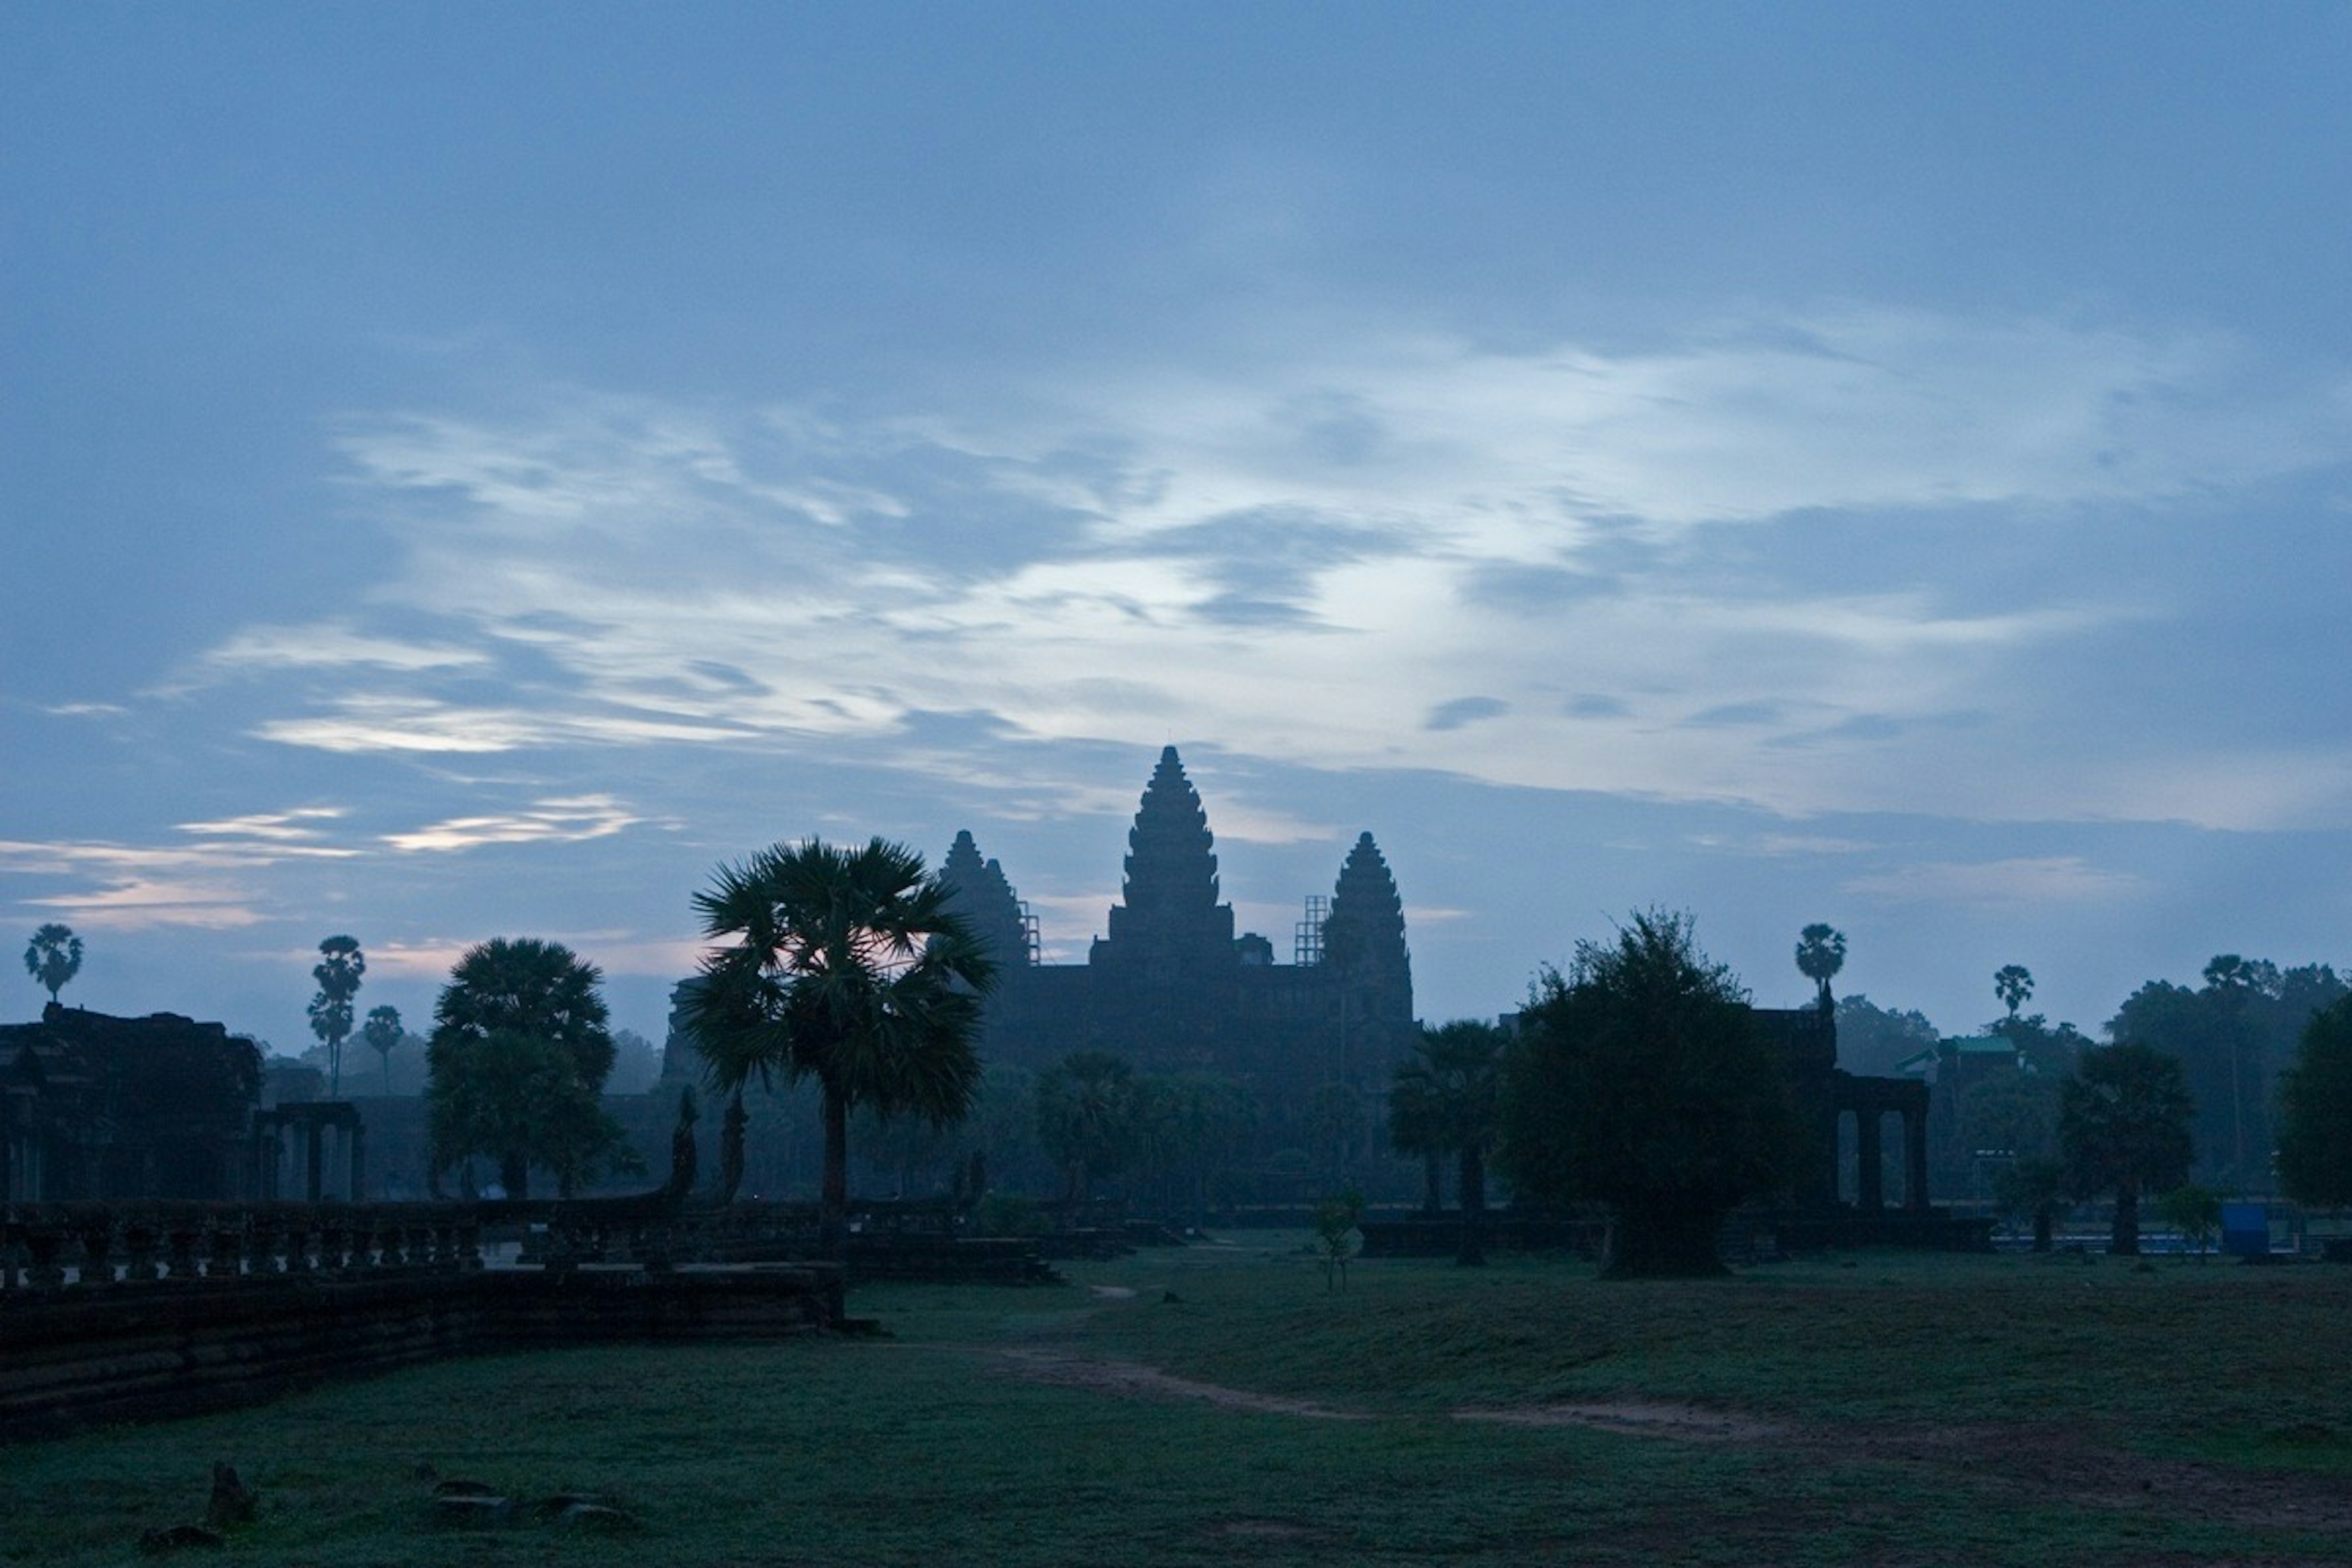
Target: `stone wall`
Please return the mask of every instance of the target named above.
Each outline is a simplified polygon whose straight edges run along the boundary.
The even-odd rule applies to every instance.
[[[171,1417],[264,1401],[291,1391],[461,1354],[590,1343],[773,1339],[839,1327],[845,1319],[840,1269],[820,1264],[732,1270],[583,1262],[569,1248],[547,1268],[481,1268],[478,1229],[462,1214],[382,1210],[301,1215],[295,1205],[273,1205],[262,1215],[225,1205],[186,1208],[111,1216],[93,1208],[11,1214],[0,1256],[0,1441],[24,1440],[101,1423]],[[625,1255],[625,1240],[659,1258],[667,1246],[640,1226],[612,1226],[609,1255]]]

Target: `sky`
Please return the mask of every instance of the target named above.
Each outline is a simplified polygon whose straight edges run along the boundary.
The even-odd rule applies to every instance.
[[[2037,1010],[2095,1032],[2145,980],[2189,981],[2215,952],[2352,964],[2352,9],[2339,5],[0,5],[0,920],[71,924],[88,954],[65,999],[113,1013],[184,1012],[299,1051],[319,939],[354,934],[370,963],[360,1001],[423,1022],[455,956],[492,935],[559,939],[604,968],[615,1023],[660,1038],[668,989],[700,951],[691,898],[718,868],[780,840],[898,838],[937,861],[966,827],[1037,913],[1048,959],[1080,962],[1118,895],[1126,830],[1160,746],[1177,744],[1205,804],[1237,920],[1288,954],[1294,925],[1368,829],[1397,877],[1425,1018],[1495,1014],[1635,910],[1678,909],[1764,1003],[1799,1002],[1798,929],[1825,920],[1850,940],[1841,986],[1964,1034],[1997,1015],[1993,971],[2028,965]],[[34,1016],[44,994],[0,980],[0,1018]]]

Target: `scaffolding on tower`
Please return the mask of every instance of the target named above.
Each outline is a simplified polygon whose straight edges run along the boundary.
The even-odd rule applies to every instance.
[[[1301,968],[1319,964],[1323,956],[1323,927],[1328,912],[1330,900],[1328,895],[1311,894],[1305,899],[1304,918],[1296,924],[1294,941],[1294,963]]]

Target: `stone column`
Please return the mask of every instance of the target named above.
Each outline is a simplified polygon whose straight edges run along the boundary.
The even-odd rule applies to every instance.
[[[348,1129],[350,1201],[355,1205],[364,1202],[364,1165],[363,1124],[355,1119]]]
[[[324,1125],[316,1120],[307,1121],[307,1167],[306,1192],[307,1201],[314,1205],[320,1201],[322,1193]]]
[[[1928,1156],[1927,1118],[1925,1110],[1906,1110],[1903,1116],[1906,1165],[1906,1208],[1916,1213],[1926,1213],[1929,1206],[1927,1185]]]
[[[1874,1107],[1866,1105],[1857,1110],[1858,1205],[1865,1211],[1877,1211],[1884,1208],[1881,1112]]]

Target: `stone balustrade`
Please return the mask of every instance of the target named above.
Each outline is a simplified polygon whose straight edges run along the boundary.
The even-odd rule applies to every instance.
[[[457,1272],[483,1268],[482,1221],[474,1205],[362,1205],[288,1203],[72,1203],[10,1205],[0,1212],[0,1298],[240,1279],[312,1276],[341,1279],[403,1272]]]

